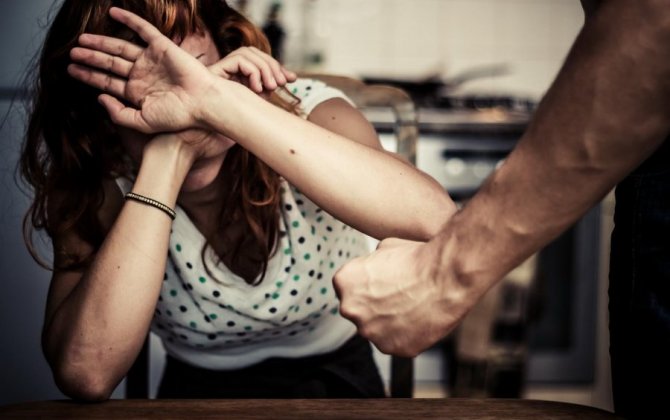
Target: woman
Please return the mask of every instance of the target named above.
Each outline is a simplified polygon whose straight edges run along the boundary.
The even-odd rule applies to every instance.
[[[130,368],[150,328],[162,338],[168,357],[158,397],[383,397],[383,389],[367,342],[356,335],[355,326],[340,316],[331,278],[341,264],[366,251],[362,232],[377,238],[392,236],[418,240],[430,238],[455,209],[439,184],[382,149],[373,129],[340,92],[314,81],[300,80],[270,57],[266,41],[258,30],[221,0],[66,0],[49,30],[40,61],[39,78],[22,162],[23,172],[37,195],[27,217],[33,227],[46,229],[53,241],[55,261],[43,332],[43,349],[59,386],[71,398],[105,400]]]

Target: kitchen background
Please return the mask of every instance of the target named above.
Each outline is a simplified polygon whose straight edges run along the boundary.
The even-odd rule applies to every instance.
[[[278,21],[286,33],[282,51],[284,64],[295,70],[340,74],[372,80],[379,79],[416,83],[433,81],[436,87],[420,112],[418,166],[440,180],[450,192],[453,179],[471,168],[476,176],[467,179],[472,189],[499,163],[523,129],[535,103],[539,101],[556,74],[584,19],[578,0],[284,0],[278,9]],[[606,269],[611,216],[611,198],[607,199],[547,252],[539,255],[516,273],[527,283],[545,270],[541,298],[535,298],[544,316],[534,317],[536,328],[520,334],[498,322],[495,329],[498,343],[520,343],[530,356],[516,369],[506,369],[513,377],[520,374],[524,382],[518,388],[524,397],[571,401],[611,409],[606,324]],[[0,228],[2,288],[0,295],[0,329],[3,333],[0,361],[0,404],[29,400],[63,398],[52,382],[50,372],[40,352],[39,338],[49,273],[36,265],[28,255],[22,242],[20,223],[28,201],[15,182],[15,166],[20,146],[23,118],[20,100],[16,100],[17,85],[32,55],[40,45],[49,14],[59,2],[50,0],[2,0],[0,51],[0,198]],[[465,340],[444,341],[415,360],[416,396],[437,396],[456,393],[454,356]],[[469,114],[496,110],[516,117],[503,133],[494,126],[468,126],[444,124],[429,128],[421,125],[421,118],[449,119],[466,109]],[[265,24],[274,0],[231,1],[259,25]],[[522,302],[523,314],[532,293],[525,289],[508,288],[516,293],[500,292],[500,302]],[[160,355],[154,354],[152,382],[156,382],[161,363]],[[474,375],[483,368],[476,363],[460,360]],[[388,357],[377,354],[381,369],[388,376]],[[390,133],[379,132],[386,141]],[[114,396],[123,396],[121,386]],[[469,193],[461,191],[464,202]]]

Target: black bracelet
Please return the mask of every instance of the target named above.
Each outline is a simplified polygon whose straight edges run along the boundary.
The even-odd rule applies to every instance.
[[[131,192],[127,192],[124,199],[128,199],[148,205],[152,206],[159,209],[164,212],[173,220],[175,219],[176,215],[175,211],[166,205],[160,202],[150,198]]]

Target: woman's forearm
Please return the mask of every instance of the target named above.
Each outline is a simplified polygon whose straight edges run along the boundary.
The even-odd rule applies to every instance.
[[[376,237],[395,236],[412,239],[426,239],[436,232],[456,209],[439,184],[382,152],[318,127],[273,106],[241,84],[217,76],[159,32],[157,28],[133,13],[113,7],[109,15],[142,36],[148,47],[142,48],[123,40],[85,33],[79,39],[79,47],[72,50],[71,56],[77,63],[68,67],[69,75],[105,92],[99,99],[115,123],[147,133],[174,131],[196,128],[219,132],[235,140],[304,192],[313,201],[346,223]],[[130,62],[114,51],[136,51]],[[109,69],[109,60],[121,61],[123,69]],[[109,83],[109,70],[120,78],[113,84]],[[259,75],[253,71],[249,74],[241,72],[242,80]],[[139,107],[127,107],[128,102]]]
[[[144,342],[154,311],[165,269],[171,224],[170,218],[159,210],[150,206],[127,200],[89,268],[55,313],[45,331],[45,351],[59,383],[64,391],[78,398],[105,399],[127,372]],[[133,189],[136,193],[150,197],[174,208],[178,192],[188,167],[169,150],[152,150],[146,152]]]
[[[202,119],[207,126],[232,138],[266,163],[317,204],[344,222],[374,237],[381,238],[392,236],[418,240],[425,240],[437,233],[442,224],[455,212],[455,206],[439,183],[411,166],[379,150],[346,138],[277,108],[238,84],[221,80],[203,106],[204,112]]]

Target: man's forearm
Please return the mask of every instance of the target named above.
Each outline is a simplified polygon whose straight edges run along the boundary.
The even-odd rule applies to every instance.
[[[340,313],[355,323],[363,336],[370,339],[382,352],[406,356],[415,356],[452,331],[487,290],[513,268],[564,230],[606,194],[614,185],[648,156],[660,145],[670,128],[667,116],[670,75],[670,1],[632,0],[606,0],[594,9],[557,79],[540,105],[530,127],[506,162],[485,184],[473,199],[445,225],[440,233],[428,243],[403,245],[393,241],[382,241],[379,249],[369,256],[351,261],[336,274],[334,281],[341,300]]]
[[[641,1],[611,0],[602,3],[587,21],[556,80],[541,103],[529,128],[508,160],[485,184],[477,195],[434,241],[445,250],[443,265],[454,265],[462,278],[479,279],[492,284],[523,260],[562,232],[604,196],[614,185],[652,153],[663,141],[670,128],[667,112],[670,102],[670,3],[665,1]],[[459,237],[458,251],[447,245]]]

